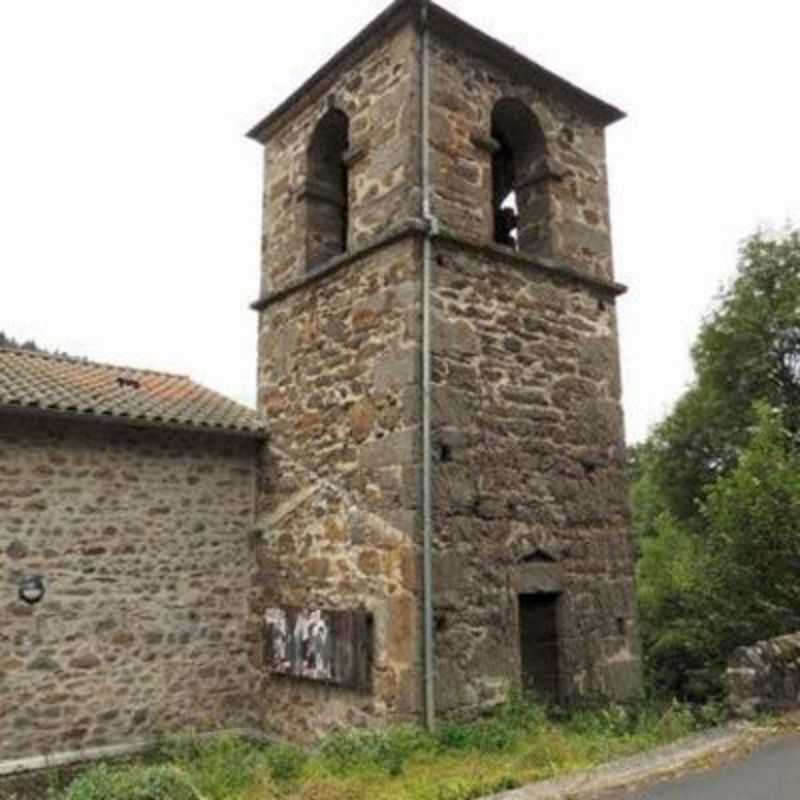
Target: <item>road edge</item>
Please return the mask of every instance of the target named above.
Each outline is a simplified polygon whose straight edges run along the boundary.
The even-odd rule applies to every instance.
[[[719,759],[739,751],[750,749],[771,735],[770,729],[745,722],[736,722],[659,748],[565,777],[538,782],[519,789],[491,796],[485,800],[588,800],[610,791],[635,788],[640,785],[652,783],[681,771],[689,770],[692,766],[709,759]]]

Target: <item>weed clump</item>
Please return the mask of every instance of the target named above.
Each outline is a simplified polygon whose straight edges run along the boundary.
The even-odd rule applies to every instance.
[[[163,741],[155,753],[127,765],[93,767],[73,782],[59,800],[474,800],[540,780],[584,769],[666,743],[720,720],[720,709],[712,707],[697,711],[682,703],[616,705],[601,709],[567,712],[546,709],[519,694],[492,715],[472,722],[444,721],[434,733],[414,726],[401,726],[383,730],[349,730],[329,735],[312,751],[285,744],[258,745],[230,737],[208,740],[188,735]]]
[[[356,772],[377,770],[386,772],[391,775],[401,775],[406,763],[413,755],[434,752],[437,741],[429,734],[421,729],[411,726],[402,726],[386,731],[355,731],[339,732],[331,735],[322,742],[319,751],[325,766],[335,775],[346,775]]]
[[[142,766],[126,768],[113,768],[107,765],[101,765],[90,770],[73,782],[66,792],[65,800],[200,800],[198,793],[189,784],[176,768],[167,766]]]
[[[289,745],[276,745],[267,749],[264,755],[264,760],[273,781],[282,786],[290,785],[299,781],[308,760],[308,754],[300,748]]]

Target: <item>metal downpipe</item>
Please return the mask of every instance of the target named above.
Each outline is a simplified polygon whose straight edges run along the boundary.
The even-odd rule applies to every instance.
[[[420,7],[421,45],[420,70],[422,201],[422,214],[426,227],[423,244],[422,306],[423,372],[422,376],[423,478],[423,555],[425,714],[426,727],[432,732],[436,725],[433,578],[432,456],[432,356],[431,352],[432,330],[431,305],[432,277],[432,239],[438,228],[431,207],[430,112],[430,53],[429,0],[423,0]]]

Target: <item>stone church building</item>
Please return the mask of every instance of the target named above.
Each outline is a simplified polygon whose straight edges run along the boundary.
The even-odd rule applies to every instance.
[[[494,707],[519,686],[563,705],[635,695],[640,681],[615,302],[625,289],[613,277],[604,131],[623,114],[426,0],[397,0],[249,134],[264,147],[264,229],[259,321],[258,414],[180,378],[7,351],[0,354],[0,564],[5,596],[0,604],[0,760],[130,742],[168,730],[238,728],[308,739],[342,724],[374,724],[472,714]]]

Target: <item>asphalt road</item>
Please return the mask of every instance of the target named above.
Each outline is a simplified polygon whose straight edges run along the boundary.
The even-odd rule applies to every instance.
[[[742,760],[726,764],[714,770],[695,774],[628,795],[620,795],[616,800],[800,800],[800,736],[773,740]]]

